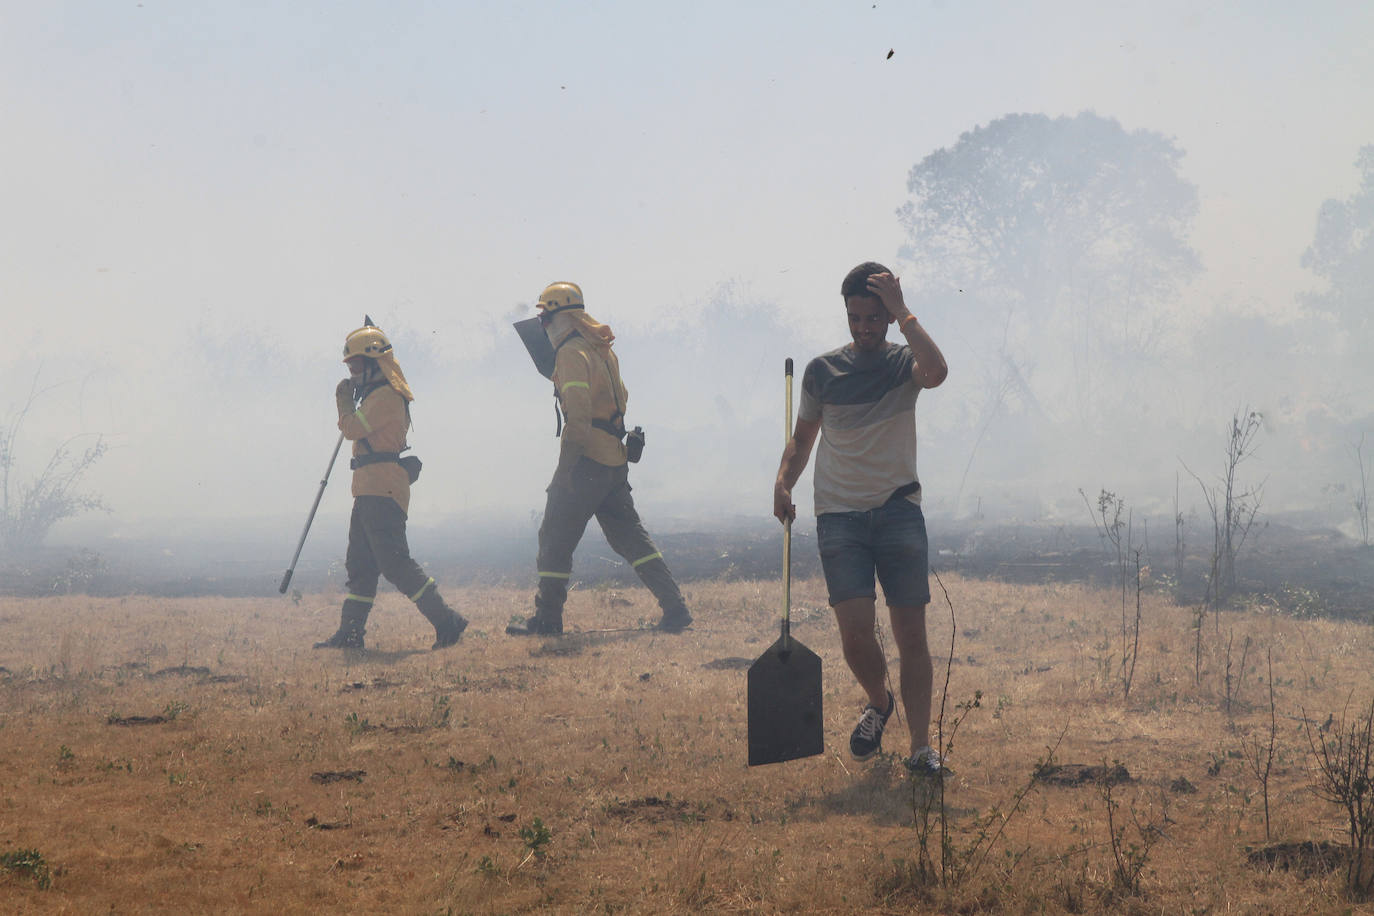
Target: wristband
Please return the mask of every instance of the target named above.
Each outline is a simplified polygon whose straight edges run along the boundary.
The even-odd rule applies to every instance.
[[[909,315],[899,321],[899,329],[904,333],[906,333],[907,323],[916,321],[916,316],[913,314],[907,314]]]

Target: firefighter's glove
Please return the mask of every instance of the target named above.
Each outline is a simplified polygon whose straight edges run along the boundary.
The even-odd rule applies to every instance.
[[[335,392],[336,402],[340,415],[354,412],[354,381],[350,378],[344,378],[337,386]]]

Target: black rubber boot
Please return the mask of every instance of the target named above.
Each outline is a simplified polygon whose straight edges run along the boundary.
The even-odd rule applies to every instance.
[[[682,632],[692,625],[693,619],[685,605],[680,605],[672,610],[665,610],[660,620],[654,628],[664,632],[676,634]]]
[[[435,628],[436,638],[432,646],[434,650],[448,647],[457,643],[468,625],[467,620],[449,607],[439,594],[436,586],[431,584],[416,602],[417,608]]]
[[[520,623],[509,624],[506,628],[507,635],[518,636],[546,636],[563,635],[563,627],[561,614],[556,616],[539,611],[533,616]]]
[[[341,621],[338,631],[328,639],[314,644],[314,649],[334,648],[364,650],[364,636],[366,620],[371,609],[371,603],[348,598],[344,601],[341,612]]]

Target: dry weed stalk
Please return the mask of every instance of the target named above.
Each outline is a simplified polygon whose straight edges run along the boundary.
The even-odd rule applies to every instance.
[[[1245,638],[1239,664],[1239,671],[1233,676],[1233,651],[1234,629],[1230,629],[1228,633],[1224,674],[1223,678],[1224,700],[1224,708],[1228,721],[1232,719],[1233,705],[1237,699],[1242,688],[1245,677],[1249,650],[1254,642],[1248,634]]]
[[[1135,560],[1135,612],[1132,641],[1129,654],[1129,665],[1125,666],[1123,658],[1123,699],[1129,698],[1138,659],[1142,614],[1141,585],[1141,572],[1140,552],[1137,548],[1134,552]]]
[[[1175,535],[1174,550],[1175,569],[1174,574],[1174,593],[1176,599],[1181,599],[1184,577],[1184,561],[1186,546],[1186,523],[1185,518],[1179,507],[1179,476],[1176,470],[1173,507],[1174,517],[1174,531]]]
[[[1364,457],[1363,450],[1365,442],[1365,434],[1361,433],[1359,443],[1352,446],[1359,476],[1360,493],[1353,498],[1353,505],[1357,513],[1357,519],[1361,534],[1361,544],[1366,547],[1371,546],[1369,512],[1370,508],[1369,497],[1369,483],[1370,473],[1369,466]]]
[[[1270,717],[1267,744],[1260,742],[1257,738],[1254,742],[1242,741],[1242,750],[1254,776],[1260,784],[1263,798],[1266,842],[1271,838],[1270,801],[1270,779],[1275,758],[1277,730],[1271,647],[1267,652],[1269,705]]]
[[[917,834],[918,852],[910,877],[922,883],[937,882],[947,888],[963,887],[978,874],[1035,785],[1039,774],[1049,766],[1067,731],[1067,725],[1043,760],[1037,761],[1030,776],[1012,796],[1011,804],[1005,812],[994,805],[982,818],[975,818],[973,836],[964,848],[957,847],[951,832],[950,816],[946,803],[945,778],[928,779],[914,778],[910,781],[911,805]],[[976,690],[973,698],[957,704],[947,738],[945,734],[946,703],[953,664],[957,621],[951,598],[938,574],[932,570],[950,611],[951,635],[939,713],[936,719],[937,746],[942,760],[947,759],[953,748],[955,734],[970,713],[981,706],[982,690]],[[937,870],[930,855],[929,844],[933,817],[938,822],[940,839],[940,862]]]

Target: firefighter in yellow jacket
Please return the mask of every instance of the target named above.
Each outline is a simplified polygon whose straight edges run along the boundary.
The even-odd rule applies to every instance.
[[[420,471],[418,459],[401,455],[407,448],[406,435],[410,424],[409,404],[414,398],[385,335],[365,317],[365,325],[346,336],[343,359],[351,374],[336,387],[338,426],[344,437],[352,442],[352,494],[354,498],[346,560],[348,594],[343,602],[339,631],[314,647],[362,649],[366,622],[376,596],[379,576],[383,576],[413,601],[435,630],[434,650],[457,644],[468,622],[444,602],[435,583],[410,556],[406,533],[411,483]]]
[[[611,548],[626,560],[657,599],[663,615],[655,628],[677,634],[693,622],[671,572],[640,521],[631,496],[627,460],[639,457],[627,453],[624,414],[628,395],[620,376],[618,358],[611,348],[613,333],[586,314],[582,291],[576,284],[561,282],[546,287],[537,304],[540,321],[555,352],[552,377],[562,416],[559,462],[547,492],[546,506],[540,530],[537,562],[539,581],[533,617],[507,628],[508,635],[554,635],[563,633],[563,611],[574,551],[590,518],[596,517]]]

